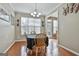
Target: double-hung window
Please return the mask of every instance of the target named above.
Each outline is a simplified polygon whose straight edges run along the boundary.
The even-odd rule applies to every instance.
[[[41,25],[41,19],[39,18],[31,18],[25,17],[21,17],[21,35],[24,35],[24,32],[26,32],[26,34],[36,34],[40,33]]]

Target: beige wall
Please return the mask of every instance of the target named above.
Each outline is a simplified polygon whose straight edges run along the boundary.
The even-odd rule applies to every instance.
[[[78,53],[79,53],[79,12],[77,13],[73,13],[75,12],[71,13],[67,14],[69,15],[64,16],[63,13],[63,7],[66,7],[65,3],[64,5],[62,5],[59,9],[59,44],[64,46]]]

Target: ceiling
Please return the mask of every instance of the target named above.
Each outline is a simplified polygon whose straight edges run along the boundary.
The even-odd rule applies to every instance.
[[[35,3],[10,3],[10,5],[13,9],[13,10],[17,12],[30,13],[34,11],[35,7]],[[60,4],[58,3],[37,3],[37,7],[38,11],[42,13],[43,15],[47,15],[48,14],[58,5]]]

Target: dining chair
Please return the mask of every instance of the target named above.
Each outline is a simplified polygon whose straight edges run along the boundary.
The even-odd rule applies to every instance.
[[[45,49],[46,45],[45,42],[46,36],[44,34],[40,33],[41,34],[37,34],[36,37],[35,43],[36,51],[36,57],[38,54],[40,48],[41,50],[41,55],[44,55],[45,53]]]

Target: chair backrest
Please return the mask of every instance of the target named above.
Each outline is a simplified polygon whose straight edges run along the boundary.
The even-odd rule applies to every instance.
[[[36,35],[36,39],[35,42],[36,40],[36,45],[39,46],[45,46],[45,42],[46,36],[43,34],[41,33]]]

